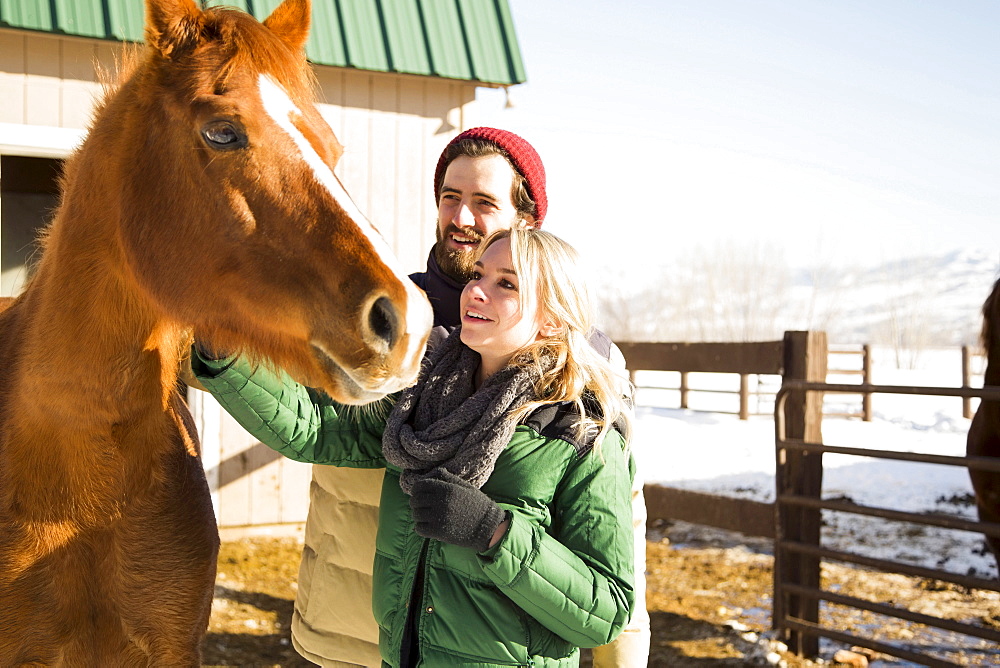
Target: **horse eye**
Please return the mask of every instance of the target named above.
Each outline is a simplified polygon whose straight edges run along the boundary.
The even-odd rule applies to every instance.
[[[233,150],[243,148],[248,144],[247,136],[243,130],[229,121],[212,121],[205,126],[202,130],[202,135],[207,144],[212,148],[219,150]]]

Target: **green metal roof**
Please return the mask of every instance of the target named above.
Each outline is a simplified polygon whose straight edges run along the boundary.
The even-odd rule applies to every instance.
[[[500,84],[523,83],[526,78],[507,0],[313,0],[313,19],[307,51],[310,61],[316,64],[385,72],[397,72]],[[5,27],[120,41],[142,41],[144,4],[141,0],[0,0],[0,27]],[[263,20],[282,0],[201,0],[203,5],[227,5],[239,7]]]

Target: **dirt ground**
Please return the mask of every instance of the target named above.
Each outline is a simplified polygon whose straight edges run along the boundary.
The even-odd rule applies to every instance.
[[[790,655],[771,639],[772,558],[768,542],[745,539],[739,535],[680,524],[650,526],[647,544],[647,604],[651,617],[652,635],[650,667],[707,668],[762,665],[811,666],[822,665]],[[296,539],[252,538],[222,544],[210,629],[203,643],[204,666],[281,667],[312,667],[290,645],[289,630],[301,544]],[[937,586],[903,576],[873,573],[850,567],[824,566],[825,588],[868,600],[892,602],[928,614],[1000,628],[1000,594]],[[824,608],[824,620],[857,635],[871,635],[887,641],[920,642],[924,627],[876,618],[867,612]],[[960,651],[945,638],[934,641],[942,658],[960,665],[1000,665],[1000,650],[994,646]],[[901,663],[858,649],[877,665],[913,665]],[[821,648],[827,665],[845,665],[832,662],[835,647]],[[582,666],[590,666],[586,655]]]

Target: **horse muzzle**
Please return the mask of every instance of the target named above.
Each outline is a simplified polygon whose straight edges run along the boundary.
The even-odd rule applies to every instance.
[[[432,309],[423,293],[410,283],[407,287],[406,300],[395,302],[383,295],[376,295],[364,302],[359,314],[358,325],[360,350],[347,359],[342,352],[338,354],[332,345],[323,342],[331,337],[314,337],[310,342],[313,356],[326,376],[332,379],[335,388],[326,388],[335,400],[348,404],[367,404],[409,386],[416,380],[432,323]],[[338,350],[343,350],[343,341],[334,340]]]

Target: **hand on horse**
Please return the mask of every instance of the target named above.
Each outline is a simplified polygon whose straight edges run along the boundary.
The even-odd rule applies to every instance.
[[[506,520],[506,513],[490,497],[461,478],[444,469],[438,469],[414,483],[411,492],[410,505],[417,533],[421,536],[464,547],[468,547],[480,552],[489,548],[498,529]]]
[[[200,338],[196,335],[194,339],[194,349],[201,358],[207,361],[211,361],[225,359],[232,356],[234,352],[229,350],[217,348],[210,343]]]

